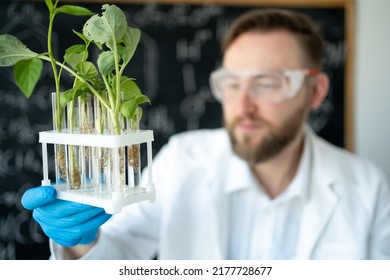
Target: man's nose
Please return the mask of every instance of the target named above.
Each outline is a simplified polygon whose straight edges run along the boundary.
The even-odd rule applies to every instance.
[[[246,85],[247,86],[242,87],[242,89],[240,93],[239,92],[238,104],[237,104],[239,108],[242,113],[252,113],[257,110],[257,103],[254,96],[251,94],[250,90],[250,86]]]

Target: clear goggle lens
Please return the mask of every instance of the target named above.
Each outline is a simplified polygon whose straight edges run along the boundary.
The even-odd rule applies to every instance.
[[[279,103],[296,95],[302,85],[305,76],[310,75],[314,75],[319,73],[319,69],[303,69],[293,70],[271,71],[229,71],[222,69],[211,72],[210,81],[211,88],[215,97],[219,101],[225,100],[228,101],[238,98],[243,91],[248,91],[251,96],[255,99],[271,103]]]

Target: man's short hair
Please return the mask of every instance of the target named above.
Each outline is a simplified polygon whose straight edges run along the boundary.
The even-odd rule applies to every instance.
[[[266,32],[278,30],[285,30],[290,32],[295,35],[303,50],[304,55],[307,59],[308,67],[314,67],[321,68],[322,64],[324,48],[323,44],[323,40],[319,32],[315,23],[308,16],[288,10],[278,9],[256,9],[243,14],[236,19],[232,24],[226,35],[222,44],[222,53],[224,54],[227,49],[237,37],[244,33],[255,31]]]

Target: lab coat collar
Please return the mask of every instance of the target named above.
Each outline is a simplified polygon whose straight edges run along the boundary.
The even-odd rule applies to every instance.
[[[230,194],[242,190],[249,189],[253,185],[255,181],[253,177],[252,171],[251,171],[249,166],[246,161],[243,160],[234,154],[232,154],[228,161],[227,160],[226,172],[225,193]]]

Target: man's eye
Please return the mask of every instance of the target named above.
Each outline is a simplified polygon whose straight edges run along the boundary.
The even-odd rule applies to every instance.
[[[270,83],[258,83],[254,85],[256,86],[254,87],[261,89],[266,89],[270,90],[274,89],[278,89],[282,86],[280,84]]]
[[[281,88],[282,86],[282,84],[280,80],[276,78],[272,77],[258,77],[254,82],[254,87],[258,89],[267,90],[277,90]]]
[[[230,90],[238,90],[240,87],[240,83],[236,81],[228,81],[226,82],[225,82],[223,87],[225,88],[223,89]]]

